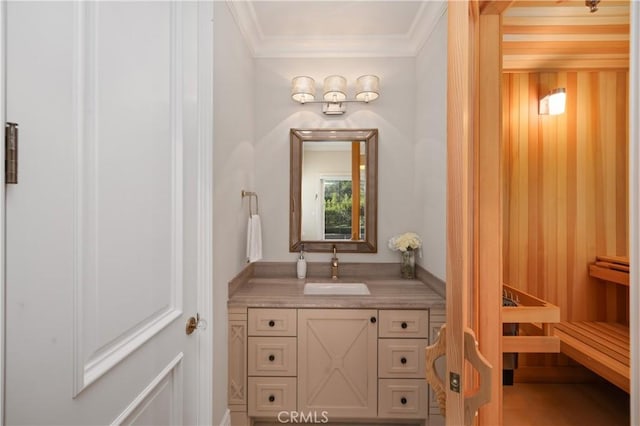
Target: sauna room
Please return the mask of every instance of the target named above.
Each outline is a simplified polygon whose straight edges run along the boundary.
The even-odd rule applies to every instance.
[[[629,1],[604,1],[592,3],[592,10],[585,15],[585,1],[516,1],[503,15],[502,135],[503,139],[503,273],[504,282],[503,333],[537,337],[535,342],[515,347],[520,353],[504,353],[503,424],[604,425],[629,424],[629,217],[628,180],[629,126]],[[530,310],[517,314],[511,302]],[[527,421],[519,415],[527,411]],[[505,343],[503,351],[508,352],[510,347]],[[562,99],[556,107],[556,96]]]

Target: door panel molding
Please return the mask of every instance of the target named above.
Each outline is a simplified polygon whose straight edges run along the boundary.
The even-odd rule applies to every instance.
[[[0,387],[0,421],[4,421],[5,417],[5,357],[6,343],[5,345],[6,311],[5,307],[6,301],[6,259],[5,250],[6,246],[5,219],[6,208],[5,201],[5,184],[4,173],[0,179],[0,289],[0,383],[4,385]],[[0,6],[0,116],[3,122],[7,122],[6,111],[6,86],[5,88],[6,77],[6,3],[3,2]],[[5,160],[5,151],[3,147],[0,151],[0,164],[4,164]],[[5,147],[4,135],[4,131],[0,139],[1,146]]]
[[[198,143],[197,200],[198,204],[197,215],[197,266],[197,309],[201,316],[210,324],[214,324],[213,299],[212,285],[213,281],[213,174],[213,99],[214,95],[213,80],[213,44],[214,40],[213,13],[213,2],[197,2],[198,22],[198,75],[197,79],[198,113]],[[213,343],[213,336],[216,331],[212,328],[210,332],[200,333],[198,345],[197,363],[198,379],[198,411],[197,416],[198,424],[214,424],[213,389],[214,350]]]
[[[182,362],[184,356],[182,352],[171,361],[126,408],[111,424],[116,425],[123,425],[135,424],[137,419],[147,413],[147,410],[152,409],[154,401],[161,399],[160,397],[165,390],[169,392],[170,404],[169,410],[171,419],[166,423],[176,425],[182,423],[182,413],[183,409],[182,398],[182,385],[183,381]]]
[[[122,157],[140,155],[127,151],[126,139],[116,142],[114,137],[120,129],[114,129],[113,117],[108,116],[101,98],[112,94],[101,92],[99,71],[104,73],[105,59],[101,50],[100,30],[114,14],[109,5],[92,2],[79,2],[74,4],[74,64],[74,141],[75,146],[74,179],[74,397],[166,327],[181,316],[183,308],[183,172],[182,69],[182,7],[179,2],[167,3],[166,20],[158,19],[158,31],[167,36],[168,46],[156,45],[152,59],[168,67],[164,75],[168,77],[166,92],[157,91],[157,99],[143,98],[157,114],[167,113],[168,129],[146,131],[162,132],[158,141],[156,165],[167,168],[156,173],[170,174],[170,196],[141,185],[155,183],[155,175],[136,174],[137,180],[122,180],[120,174],[126,175],[126,167],[136,168],[131,158],[122,161],[124,172],[115,167],[110,170],[100,166],[101,156],[112,155],[116,143],[122,144]],[[146,235],[146,247],[160,247],[151,254],[143,253],[136,259],[134,247],[126,247],[127,225],[130,230],[133,226],[122,219],[113,220],[114,212],[132,202],[138,202],[155,226]],[[126,291],[137,291],[135,300],[145,302],[123,307],[104,296],[116,282]],[[125,265],[131,274],[116,278],[102,274],[103,270],[118,270],[118,262],[122,263],[127,256],[139,261]],[[141,297],[153,284],[167,291],[150,293],[148,298]],[[124,241],[121,250],[130,252],[113,260],[120,240]],[[159,230],[166,226],[169,231],[155,244]],[[158,285],[157,276],[170,276],[168,282]],[[116,123],[134,130],[138,123]],[[106,314],[119,319],[119,325],[105,319]],[[155,271],[158,264],[167,269],[164,274]],[[110,222],[106,221],[104,212],[111,212]],[[120,63],[109,51],[112,61]],[[149,197],[142,201],[138,200],[142,195]],[[102,269],[105,262],[112,262]],[[158,212],[158,206],[166,210]]]

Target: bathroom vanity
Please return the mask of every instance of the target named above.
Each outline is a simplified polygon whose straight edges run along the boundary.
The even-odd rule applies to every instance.
[[[311,423],[344,422],[352,423],[374,421],[384,424],[425,424],[429,417],[438,414],[437,402],[431,397],[425,377],[425,347],[434,340],[445,318],[442,290],[420,280],[403,280],[398,278],[397,264],[341,264],[342,278],[336,281],[326,280],[322,266],[311,265],[311,278],[295,279],[295,265],[260,263],[251,265],[231,282],[228,305],[229,325],[229,377],[228,400],[234,426],[291,422],[293,416]],[[364,287],[370,294],[346,294],[357,286]],[[329,284],[336,287],[328,293],[318,293],[317,288]]]

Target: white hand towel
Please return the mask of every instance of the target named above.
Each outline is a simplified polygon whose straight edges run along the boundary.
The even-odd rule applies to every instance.
[[[247,256],[249,263],[254,262],[262,259],[262,248],[261,225],[261,221],[259,215],[255,214],[250,216],[248,221],[247,240]]]

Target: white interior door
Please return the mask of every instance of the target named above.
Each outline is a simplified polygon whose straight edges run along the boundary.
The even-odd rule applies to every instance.
[[[196,371],[199,331],[187,336],[184,329],[188,317],[196,315],[196,282],[198,278],[198,137],[198,4],[182,2],[10,2],[6,2],[6,119],[19,124],[19,183],[6,189],[6,380],[5,418],[6,424],[195,424],[198,398]]]

